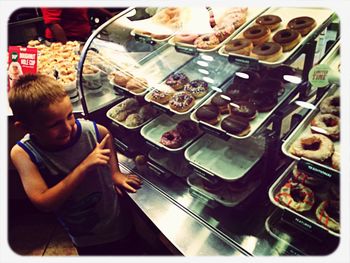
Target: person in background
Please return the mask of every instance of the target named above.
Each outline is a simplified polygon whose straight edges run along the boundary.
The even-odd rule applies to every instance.
[[[69,40],[73,41],[75,40],[85,42],[91,34],[91,27],[89,17],[89,8],[41,8],[44,24],[46,25],[45,34],[46,39],[53,42],[60,42],[64,44]],[[116,13],[111,12],[104,8],[92,9],[97,13],[99,13],[104,16],[108,18],[113,17]]]
[[[120,172],[116,155],[114,150],[112,137],[107,128],[89,120],[77,119],[73,115],[71,102],[64,88],[55,80],[45,75],[35,74],[21,75],[9,92],[9,102],[15,118],[15,127],[21,128],[28,133],[11,149],[10,157],[19,174],[26,193],[33,204],[41,210],[55,213],[59,221],[67,231],[77,249],[79,255],[137,255],[146,252],[139,250],[147,245],[137,235],[126,207],[122,205],[121,196],[125,190],[134,194],[141,186],[142,182],[137,176],[132,174],[126,175]]]

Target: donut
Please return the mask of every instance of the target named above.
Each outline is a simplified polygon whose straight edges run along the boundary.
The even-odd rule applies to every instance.
[[[286,52],[292,50],[301,40],[301,35],[298,31],[291,29],[284,29],[277,32],[276,33],[273,37],[273,41],[281,45],[283,49],[283,52]]]
[[[183,43],[193,45],[195,40],[200,36],[197,34],[189,34],[183,33],[185,34],[176,34],[174,37],[174,42],[177,43]]]
[[[198,80],[194,80],[188,83],[184,86],[184,90],[189,93],[193,95],[196,99],[199,98],[200,98],[207,94],[209,88],[208,87],[208,83],[203,80],[202,80],[196,79]]]
[[[224,46],[224,50],[228,53],[232,53],[242,55],[249,56],[253,48],[253,43],[251,40],[243,38],[239,38],[230,41]]]
[[[331,159],[332,163],[332,167],[337,170],[339,171],[340,169],[340,154],[338,152],[334,152]]]
[[[144,122],[143,118],[137,113],[133,113],[129,115],[128,115],[126,119],[125,120],[125,125],[128,127],[136,127],[140,125]]]
[[[313,18],[305,16],[301,16],[303,17],[298,17],[293,19],[288,22],[287,27],[287,28],[296,30],[297,31],[303,36],[307,35],[312,29],[316,27],[316,22]]]
[[[233,25],[229,25],[217,29],[214,34],[218,38],[220,42],[222,42],[226,39],[235,31],[235,27]]]
[[[260,82],[261,78],[261,75],[256,71],[251,70],[247,69],[242,69],[244,70],[239,70],[235,72],[235,74],[232,85],[231,84],[230,89],[233,88],[243,88],[245,89],[250,88]]]
[[[198,133],[198,129],[197,124],[190,120],[182,120],[177,124],[175,129],[179,132],[182,138],[187,139],[194,138]]]
[[[323,113],[328,113],[333,114],[337,116],[339,116],[340,110],[340,99],[339,95],[334,95],[326,98],[321,102],[320,107],[320,111]]]
[[[334,231],[339,232],[340,228],[339,217],[340,219],[339,210],[339,201],[331,200],[327,200],[322,202],[321,202],[319,206],[317,208],[315,214],[318,221],[319,222],[323,225],[329,229]]]
[[[246,89],[242,88],[228,88],[226,94],[230,97],[232,102],[241,101],[245,101],[250,100],[251,96],[251,91],[249,86],[246,86]]]
[[[144,92],[147,88],[147,81],[145,79],[135,78],[131,78],[126,84],[125,88],[135,93],[140,93]]]
[[[264,15],[259,17],[255,20],[256,24],[267,27],[272,31],[276,29],[280,26],[280,24],[282,21],[280,17],[275,15]]]
[[[284,92],[285,90],[282,81],[276,79],[272,79],[266,78],[251,88],[251,89],[255,89],[251,91],[257,93],[260,95],[262,95],[262,93],[270,93],[274,96],[281,96]]]
[[[151,37],[154,39],[159,40],[164,40],[169,37],[171,36],[168,34],[155,33],[151,33]]]
[[[289,181],[284,185],[282,186],[280,190],[276,195],[274,199],[278,202],[296,211],[301,212],[307,211],[311,210],[311,209],[314,204],[315,200],[313,191],[308,187],[300,183],[296,183]]]
[[[269,68],[266,73],[266,77],[272,79],[276,79],[282,81],[283,83],[287,83],[289,81],[285,79],[285,76],[293,76],[297,75],[296,70],[293,68],[289,66],[285,65],[281,65],[273,68]]]
[[[215,34],[206,34],[198,37],[194,42],[194,44],[197,48],[202,49],[208,50],[209,49],[213,49],[218,45],[220,44],[220,40],[218,38]]]
[[[296,164],[293,169],[293,171],[292,178],[294,182],[296,182],[300,183],[309,187],[316,187],[321,185],[325,183],[325,181],[321,179],[316,178],[318,177],[308,175],[297,168]]]
[[[261,86],[253,92],[250,98],[250,102],[252,102],[255,106],[258,112],[268,112],[270,111],[277,105],[278,101],[276,90],[264,88],[264,86]]]
[[[257,115],[257,111],[255,105],[247,101],[234,101],[236,102],[231,102],[229,105],[229,111],[231,115],[235,116],[239,116],[245,118],[246,118],[249,120],[253,120]]]
[[[220,114],[225,114],[229,113],[229,109],[228,106],[231,101],[231,98],[229,94],[223,93],[217,93],[211,100],[211,104],[214,105],[219,108]]]
[[[315,117],[311,122],[311,131],[314,132],[323,134],[329,137],[334,140],[338,140],[340,136],[340,118],[332,114],[319,114],[315,116]]]
[[[250,131],[250,127],[249,120],[243,117],[230,115],[222,120],[221,124],[221,128],[227,132],[231,134],[239,136],[243,136],[247,135]]]
[[[316,161],[322,162],[331,157],[334,151],[334,146],[332,141],[327,137],[323,135],[319,134],[313,134],[309,135],[305,135],[301,137],[297,140],[291,145],[290,150],[291,154],[300,157],[304,157]]]
[[[208,123],[212,125],[216,125],[220,120],[220,113],[219,108],[213,105],[204,105],[197,109],[197,110],[195,114],[197,119]]]
[[[160,143],[169,148],[173,148],[172,149],[181,147],[181,146],[183,143],[183,139],[179,133],[179,132],[175,130],[171,130],[166,132],[161,136]]]
[[[248,39],[252,41],[254,46],[262,44],[268,41],[270,37],[271,33],[271,31],[268,27],[259,25],[255,25],[245,30],[243,33],[244,38]]]
[[[277,43],[273,42],[268,42],[261,44],[254,47],[251,52],[251,56],[256,59],[265,61],[270,62],[274,62],[278,60],[282,55],[283,53],[283,49],[281,45]]]
[[[181,73],[177,72],[179,73],[174,73],[169,76],[166,80],[165,83],[171,87],[175,90],[179,90],[183,88],[185,84],[187,84],[189,81],[188,77],[183,73]]]
[[[169,85],[168,88],[162,88],[162,90],[158,89],[157,88],[152,91],[150,95],[151,100],[161,104],[164,104],[168,103],[171,98],[174,94],[175,92]]]
[[[178,92],[173,95],[169,101],[169,105],[172,110],[179,112],[185,112],[189,110],[190,108],[194,106],[195,102],[195,98],[190,94],[186,92]]]

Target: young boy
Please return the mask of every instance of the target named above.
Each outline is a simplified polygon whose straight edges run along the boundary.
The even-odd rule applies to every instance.
[[[71,102],[64,89],[56,80],[44,75],[31,75],[21,75],[9,92],[9,102],[15,118],[15,126],[29,132],[11,149],[11,158],[13,163],[18,171],[26,193],[33,204],[41,210],[54,212],[70,236],[80,255],[91,254],[134,254],[132,247],[138,245],[131,240],[132,221],[127,215],[120,203],[120,199],[115,191],[122,195],[122,190],[134,193],[141,187],[142,181],[135,175],[125,175],[120,172],[112,141],[112,137],[106,128],[93,122],[81,119],[74,119]]]

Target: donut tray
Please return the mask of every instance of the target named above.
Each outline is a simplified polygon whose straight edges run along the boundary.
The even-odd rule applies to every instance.
[[[293,90],[296,86],[293,84],[285,84],[284,86],[285,90],[283,94],[278,98],[278,102],[272,110],[268,112],[263,112],[257,113],[257,117],[249,122],[250,126],[250,131],[247,135],[240,136],[233,134],[227,132],[221,128],[221,121],[230,114],[220,114],[220,121],[218,124],[214,125],[208,123],[200,120],[196,116],[196,111],[191,113],[190,118],[194,121],[201,124],[206,127],[209,127],[210,130],[218,131],[219,135],[223,134],[237,139],[245,139],[251,137],[268,119],[272,114],[282,103],[289,95]],[[211,100],[217,93],[215,93],[205,101],[202,105],[210,104]],[[231,82],[226,83],[222,89],[222,90],[226,90],[226,88],[233,82],[229,81]]]
[[[295,129],[284,142],[282,145],[282,152],[286,155],[298,161],[302,160],[308,162],[312,166],[316,167],[315,173],[322,174],[330,178],[334,177],[335,181],[339,179],[339,171],[331,167],[330,161],[327,160],[323,163],[317,162],[303,157],[301,158],[291,153],[290,154],[290,149],[293,143],[299,139],[300,137],[312,134],[311,129],[310,123],[313,118],[319,113],[319,106],[324,99],[329,96],[339,94],[338,86],[332,86],[330,90],[325,94],[323,96],[315,106],[315,110],[310,111],[304,119]],[[333,141],[335,152],[340,153],[340,144],[339,140],[337,141]]]
[[[190,163],[194,167],[204,172],[210,177],[216,176],[224,180],[231,181],[237,180],[245,176],[259,161],[262,157],[264,152],[263,146],[259,145],[259,140],[235,140],[232,138],[228,141],[222,140],[212,135],[206,133],[189,146],[185,151],[185,157]]]
[[[300,48],[314,38],[314,33],[318,33],[323,24],[332,16],[333,12],[332,10],[323,8],[285,7],[273,7],[265,11],[262,15],[275,15],[279,16],[282,20],[280,27],[273,31],[271,34],[269,41],[271,41],[274,34],[281,29],[285,29],[289,21],[294,18],[304,16],[308,16],[314,18],[317,24],[306,36],[302,37],[301,41],[291,50],[287,52],[284,52],[282,56],[275,62],[271,62],[260,60],[258,61],[262,64],[269,65],[277,65],[282,64],[290,58],[294,52]],[[219,54],[226,56],[230,56],[225,50],[223,45],[219,50]],[[241,32],[231,39],[243,38],[243,29]],[[246,29],[256,24],[254,19],[248,26],[244,27]],[[237,57],[243,58],[247,58],[252,59],[250,56],[238,55]],[[232,55],[236,56],[233,52]]]
[[[166,132],[176,128],[177,123],[183,120],[188,119],[188,116],[184,115],[177,115],[170,117],[165,114],[161,114],[156,118],[151,121],[147,124],[143,126],[140,132],[145,139],[153,144],[157,147],[166,149],[168,151],[174,152],[179,151],[184,149],[191,143],[204,133],[198,128],[198,134],[193,138],[187,140],[178,148],[170,148],[160,143],[161,136]]]
[[[330,229],[318,222],[315,213],[317,208],[321,202],[326,200],[331,199],[330,189],[331,185],[326,181],[322,182],[316,187],[309,187],[314,193],[315,198],[315,202],[310,211],[298,212],[282,204],[275,200],[275,196],[279,193],[280,190],[288,180],[292,178],[293,174],[293,169],[297,162],[293,162],[281,175],[272,185],[269,189],[269,198],[272,203],[279,208],[283,210],[282,220],[283,220],[301,230],[306,232],[312,236],[315,236],[321,238],[329,234],[333,236],[340,237],[340,233],[334,231]]]
[[[154,117],[147,120],[139,125],[138,125],[134,127],[128,127],[125,122],[125,120],[123,121],[119,121],[110,116],[112,115],[111,114],[114,109],[115,108],[120,104],[124,101],[122,101],[120,102],[108,110],[106,114],[106,117],[112,121],[118,126],[121,126],[125,128],[125,129],[132,130],[136,130],[140,128],[144,125],[148,123],[158,115],[157,113]]]
[[[241,184],[233,189],[229,187],[229,182],[225,183],[225,182],[222,183],[222,187],[219,191],[215,192],[210,192],[204,189],[203,183],[205,179],[203,179],[195,174],[191,174],[187,178],[187,183],[194,191],[200,195],[204,196],[204,198],[209,200],[213,200],[227,207],[234,207],[243,202],[260,184],[261,180],[250,180]]]
[[[196,11],[192,9],[192,16],[190,20],[187,24],[183,29],[183,32],[196,32],[200,34],[213,33],[214,31],[210,26],[209,21],[209,17],[208,12],[205,8],[199,9],[199,7]],[[210,52],[215,51],[225,44],[236,35],[244,28],[253,20],[267,9],[265,8],[258,8],[248,7],[246,22],[244,23],[238,28],[227,38],[215,47],[211,49],[203,49],[197,48],[193,45],[185,45],[191,47],[195,49],[200,52]],[[214,13],[214,17],[217,19],[223,16],[226,8],[221,8],[213,7],[212,9]],[[168,43],[174,46],[179,44],[181,47],[181,43],[175,43],[174,37],[169,39]]]
[[[143,96],[149,91],[149,87],[146,87],[144,91],[139,93],[133,92],[135,91],[130,90],[125,87],[118,85],[112,80],[114,79],[110,79],[110,82],[109,83],[113,86],[117,87],[118,90],[122,92],[120,93],[127,93],[137,96]]]

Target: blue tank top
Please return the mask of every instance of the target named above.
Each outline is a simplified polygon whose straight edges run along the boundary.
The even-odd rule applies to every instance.
[[[104,166],[93,169],[87,173],[81,183],[59,209],[55,212],[59,220],[68,232],[74,244],[79,247],[95,245],[114,241],[125,237],[131,229],[131,221],[127,214],[121,209],[117,194],[116,194],[110,172],[108,166]],[[40,148],[31,138],[30,134],[26,134],[18,143],[29,155],[31,159],[36,165],[49,188],[53,186],[66,177],[95,147],[97,141],[100,141],[100,135],[97,128],[96,123],[82,119],[76,119],[77,132],[75,137],[69,145],[58,151],[50,151]]]

